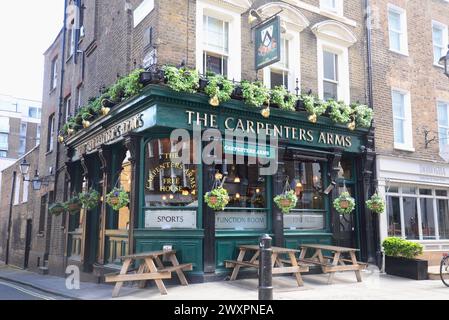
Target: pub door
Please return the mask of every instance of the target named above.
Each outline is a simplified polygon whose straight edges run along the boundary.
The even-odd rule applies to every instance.
[[[356,209],[350,214],[340,214],[334,210],[335,214],[334,219],[334,239],[337,246],[353,248],[359,248],[357,238],[357,204]],[[357,199],[356,179],[354,172],[355,171],[352,159],[347,159],[343,158],[340,163],[340,170],[338,175],[337,184],[338,195],[347,190],[353,198]]]

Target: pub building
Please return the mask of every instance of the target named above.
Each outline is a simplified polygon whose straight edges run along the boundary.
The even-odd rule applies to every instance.
[[[378,246],[375,215],[365,208],[365,201],[373,192],[373,130],[359,128],[353,131],[344,126],[335,124],[327,117],[320,117],[316,123],[309,122],[306,111],[293,112],[272,108],[270,118],[264,118],[258,108],[249,107],[241,101],[235,99],[212,108],[206,95],[175,92],[163,84],[148,84],[139,95],[113,108],[111,112],[65,142],[69,158],[67,168],[70,178],[68,184],[71,194],[94,189],[101,194],[101,206],[88,212],[84,209],[68,218],[67,248],[68,264],[81,265],[83,271],[101,275],[117,268],[121,262],[119,257],[123,255],[171,248],[175,250],[181,263],[193,263],[193,271],[187,274],[195,281],[210,279],[223,279],[229,272],[223,261],[235,259],[238,253],[237,246],[243,244],[258,244],[260,235],[267,234],[273,236],[273,245],[298,249],[301,243],[332,244],[360,249],[358,260],[375,262]],[[211,127],[222,134],[223,158],[239,155],[242,161],[205,164],[201,156],[209,141],[200,134]],[[226,141],[225,130],[264,133],[279,140],[277,146],[270,146],[264,153],[247,143],[239,147],[236,141]],[[223,186],[229,193],[230,202],[223,211],[215,212],[206,205],[203,195],[212,189],[217,171],[226,177]],[[191,139],[184,147],[191,149],[189,161],[179,161],[180,153],[174,151],[170,137],[174,129],[186,129]],[[283,192],[287,183],[298,196],[297,206],[288,214],[282,214],[272,199]],[[107,193],[114,187],[121,187],[130,193],[130,205],[115,212],[104,200]],[[332,202],[345,187],[356,200],[356,209],[351,215],[339,215],[333,207]],[[277,169],[273,175],[262,175],[263,162],[274,158],[277,152]],[[193,128],[201,128],[199,135]]]

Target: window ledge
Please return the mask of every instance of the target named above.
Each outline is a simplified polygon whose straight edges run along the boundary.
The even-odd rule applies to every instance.
[[[437,63],[433,63],[433,66],[441,69],[445,69],[443,68],[445,67]]]
[[[404,56],[409,57],[408,49],[407,51],[398,51],[394,49],[389,48],[391,49],[389,49],[390,52],[398,54]]]
[[[396,144],[394,146],[395,151],[396,150],[411,152],[415,152],[416,151],[415,148],[408,146],[404,145],[400,145]]]

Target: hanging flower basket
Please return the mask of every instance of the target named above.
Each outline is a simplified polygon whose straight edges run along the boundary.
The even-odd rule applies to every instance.
[[[384,213],[385,209],[385,203],[382,197],[379,196],[377,192],[376,193],[372,195],[372,197],[368,200],[366,202],[367,208],[376,213]]]
[[[355,207],[355,199],[350,196],[349,192],[345,191],[344,190],[339,197],[335,199],[333,203],[335,210],[341,214],[349,214],[354,211]]]
[[[82,205],[78,196],[75,196],[65,203],[66,208],[67,206],[67,210],[71,215],[80,211],[82,207]]]
[[[220,186],[220,187],[216,188],[205,194],[204,199],[206,203],[209,207],[215,211],[221,211],[226,207],[229,202],[230,199],[227,190]]]
[[[116,211],[117,211],[125,207],[129,204],[130,200],[129,199],[129,194],[122,188],[114,188],[111,192],[106,195],[106,203],[107,203]]]
[[[53,215],[58,216],[67,211],[67,208],[65,204],[63,203],[54,203],[49,206],[49,213]]]
[[[289,190],[280,195],[276,196],[274,199],[274,201],[278,207],[284,214],[288,214],[291,210],[292,209],[296,207],[298,199],[296,195],[294,190]]]
[[[91,210],[98,206],[99,202],[100,196],[99,192],[95,190],[89,190],[91,191],[84,192],[79,194],[78,197],[83,207],[87,209],[87,210]]]

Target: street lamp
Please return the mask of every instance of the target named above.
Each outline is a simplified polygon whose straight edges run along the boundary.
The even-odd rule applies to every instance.
[[[35,176],[31,182],[32,182],[32,187],[34,191],[39,191],[41,189],[42,185],[42,180],[39,179],[39,176],[37,170],[36,171]]]
[[[449,50],[446,55],[440,58],[439,63],[440,65],[444,66],[445,71],[444,72],[445,75],[449,77]]]
[[[28,163],[27,162],[25,158],[22,163],[20,165],[20,171],[23,177],[25,177],[28,173],[30,168],[30,164]]]

